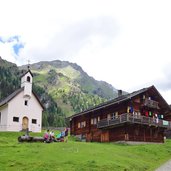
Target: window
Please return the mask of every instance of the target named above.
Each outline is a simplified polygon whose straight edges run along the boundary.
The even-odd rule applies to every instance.
[[[98,119],[94,118],[94,125],[97,124],[97,120]]]
[[[27,81],[30,82],[30,78],[31,77],[27,76]]]
[[[27,107],[28,105],[28,100],[24,100],[26,101],[24,102]]]
[[[109,113],[107,116],[107,120],[110,120],[111,119],[111,115]]]
[[[115,113],[107,114],[107,120],[110,120],[118,118],[118,112],[113,112]]]
[[[92,118],[91,121],[91,125],[96,125],[97,124],[97,120],[100,119],[99,117],[97,118]]]
[[[111,115],[111,119],[115,119],[115,113],[112,113]]]
[[[147,96],[143,95],[143,99],[147,98],[145,97]]]
[[[84,122],[79,122],[78,124],[78,128],[82,128],[86,127],[86,121],[82,121]]]
[[[36,119],[32,119],[32,123],[35,124],[37,124],[37,120]]]
[[[118,118],[118,112],[115,112],[115,118]]]
[[[83,127],[81,128],[86,127],[86,121],[82,121],[84,122],[81,122],[81,127]]]
[[[13,117],[13,122],[19,122],[19,117]]]

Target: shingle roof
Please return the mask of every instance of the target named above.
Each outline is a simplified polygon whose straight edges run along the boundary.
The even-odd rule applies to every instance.
[[[135,91],[131,93],[123,95],[120,96],[114,99],[113,99],[101,104],[89,109],[79,113],[73,115],[68,118],[73,118],[77,116],[85,114],[89,112],[103,108],[111,105],[115,104],[119,103],[118,104],[134,97],[149,90],[150,89],[154,89],[162,99],[164,103],[167,107],[169,107],[167,103],[157,90],[154,86],[149,86],[151,87],[144,88],[137,91]]]
[[[1,100],[0,103],[0,107],[6,104],[11,100],[18,94],[24,90],[24,87],[23,87],[19,89],[18,89],[11,94],[7,97]]]
[[[33,78],[33,75],[30,69],[27,70],[27,71],[23,73],[20,77],[22,77],[28,73],[29,72]]]
[[[17,95],[24,90],[24,87],[23,87],[19,89],[18,89],[14,92],[5,98],[0,101],[0,107],[6,104],[11,100]],[[32,92],[41,106],[44,110],[44,107],[40,101],[37,95],[33,92]]]
[[[32,91],[32,92],[41,106],[43,109],[44,111],[45,108],[41,102],[38,97],[34,91]]]

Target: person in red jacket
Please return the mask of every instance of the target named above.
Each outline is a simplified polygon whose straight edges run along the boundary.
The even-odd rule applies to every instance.
[[[50,134],[49,136],[49,131],[48,129],[46,133],[45,131],[44,138],[44,142],[49,142]]]

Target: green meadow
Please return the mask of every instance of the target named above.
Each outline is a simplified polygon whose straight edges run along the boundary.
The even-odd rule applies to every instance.
[[[25,143],[19,143],[17,139],[23,133],[0,132],[0,171],[105,171],[152,171],[171,158],[171,140],[167,140],[164,144],[157,144],[135,145],[127,145],[112,143],[94,143],[78,142],[70,137],[67,143],[62,142],[46,143],[37,142],[31,143],[23,142]],[[42,136],[44,133],[38,134],[33,134],[32,132],[31,136]]]

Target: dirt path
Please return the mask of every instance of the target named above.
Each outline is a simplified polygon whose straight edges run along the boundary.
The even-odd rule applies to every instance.
[[[170,160],[164,164],[154,171],[171,171],[171,160]]]

